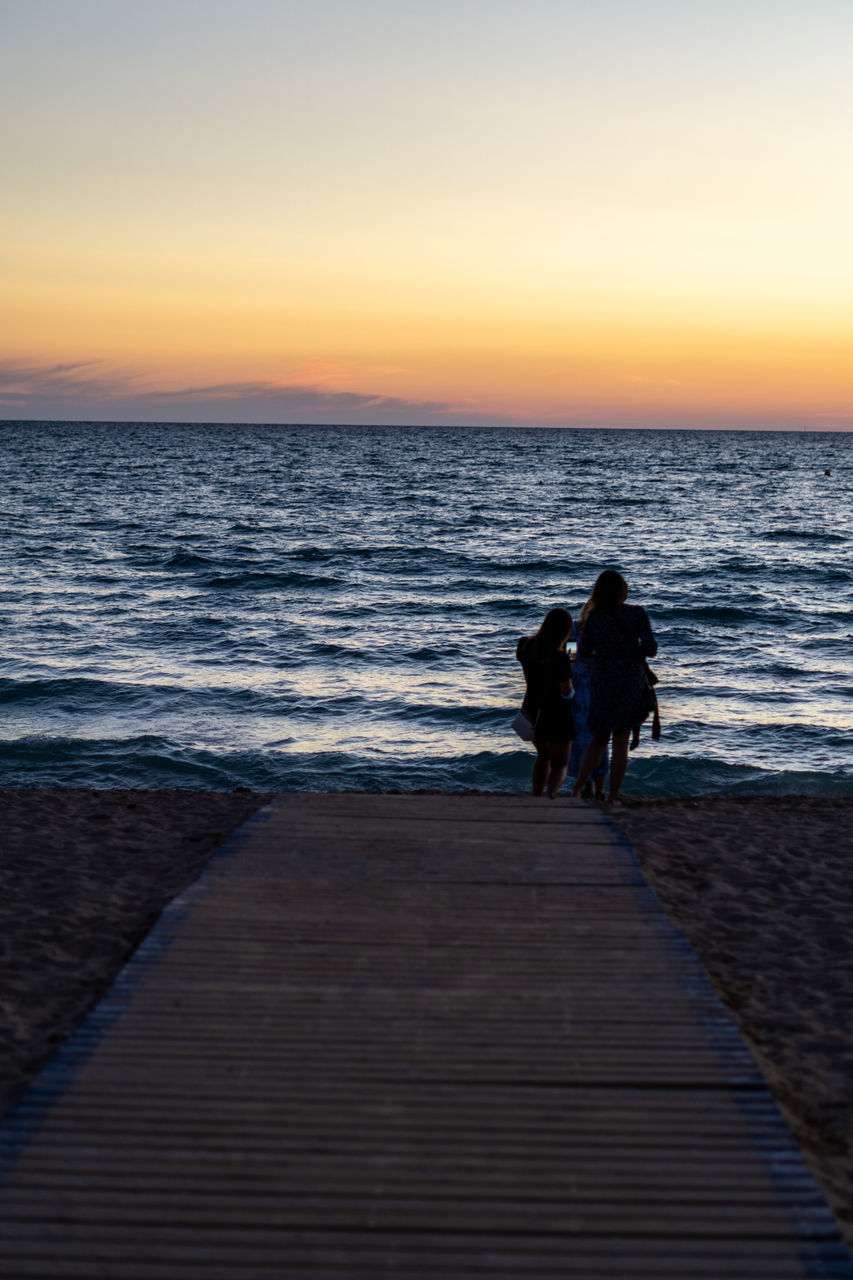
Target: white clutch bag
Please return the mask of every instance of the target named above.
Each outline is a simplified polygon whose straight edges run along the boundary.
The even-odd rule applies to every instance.
[[[512,723],[512,728],[522,740],[527,742],[532,741],[534,734],[534,726],[528,717],[524,710],[519,710]]]

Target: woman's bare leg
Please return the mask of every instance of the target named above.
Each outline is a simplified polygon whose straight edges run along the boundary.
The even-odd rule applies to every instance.
[[[546,781],[550,767],[550,753],[549,746],[544,743],[534,743],[538,755],[533,765],[532,782],[532,794],[539,797],[544,793]]]
[[[631,729],[613,732],[612,741],[610,771],[610,779],[609,802],[613,804],[618,802],[620,789],[627,768],[628,758],[628,745],[631,734]]]
[[[549,798],[553,798],[559,790],[566,778],[571,747],[571,742],[566,743],[547,743],[550,759],[550,766],[546,782],[546,792]]]
[[[573,796],[580,796],[583,785],[593,772],[599,763],[610,738],[610,733],[594,732],[581,760],[580,767],[572,793]]]

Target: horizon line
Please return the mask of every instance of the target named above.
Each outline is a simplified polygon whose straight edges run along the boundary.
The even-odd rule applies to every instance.
[[[125,425],[157,426],[261,427],[376,430],[483,430],[624,431],[734,433],[751,432],[797,434],[852,434],[853,427],[835,427],[768,425],[745,424],[741,425],[711,425],[587,423],[473,423],[469,422],[447,423],[320,422],[269,420],[237,421],[194,418],[190,419],[170,418],[21,418],[0,416],[0,424],[28,426],[53,425],[94,426]]]

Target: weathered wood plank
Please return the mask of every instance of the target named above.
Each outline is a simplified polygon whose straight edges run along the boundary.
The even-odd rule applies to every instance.
[[[809,1260],[793,1257],[774,1241],[739,1241],[735,1257],[729,1241],[707,1241],[673,1251],[671,1238],[646,1240],[641,1251],[619,1238],[579,1238],[567,1249],[564,1237],[482,1239],[473,1233],[391,1233],[286,1231],[225,1229],[200,1241],[196,1232],[165,1225],[135,1243],[122,1228],[101,1227],[82,1245],[70,1241],[65,1226],[46,1226],[34,1240],[25,1233],[32,1228],[24,1223],[16,1240],[7,1239],[7,1280],[79,1276],[84,1266],[92,1280],[230,1280],[268,1280],[281,1274],[339,1280],[343,1276],[372,1278],[393,1275],[412,1280],[443,1278],[524,1276],[528,1280],[678,1280],[686,1274],[701,1280],[796,1280]],[[813,1275],[841,1276],[824,1246]]]

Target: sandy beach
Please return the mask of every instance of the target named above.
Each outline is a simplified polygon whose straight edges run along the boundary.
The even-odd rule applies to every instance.
[[[644,800],[618,812],[618,824],[636,848],[645,873],[671,918],[683,929],[739,1024],[853,1246],[853,886],[851,875],[853,800],[786,798]],[[27,790],[0,792],[0,935],[3,960],[0,981],[0,1109],[4,1109],[106,989],[166,903],[196,878],[222,839],[270,797],[254,792]]]
[[[617,823],[635,847],[645,875],[670,917],[687,936],[746,1039],[853,1248],[853,826],[853,798],[836,799],[793,797],[714,798],[647,800],[617,811]]]

